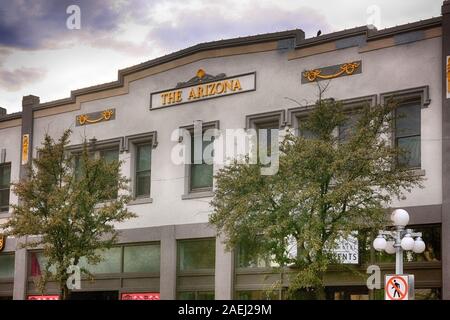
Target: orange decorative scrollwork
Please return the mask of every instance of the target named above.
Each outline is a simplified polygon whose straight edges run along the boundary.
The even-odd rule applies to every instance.
[[[109,121],[114,113],[114,110],[110,109],[108,110],[102,111],[99,118],[95,119],[90,119],[88,115],[84,114],[77,117],[78,122],[80,125],[97,123],[104,120],[105,121]]]
[[[340,66],[340,70],[337,72],[333,74],[325,75],[321,74],[322,70],[316,69],[312,70],[308,70],[303,73],[303,75],[307,80],[311,82],[316,80],[317,78],[324,79],[332,79],[340,76],[343,74],[352,75],[360,65],[360,62],[349,62],[351,63],[346,63]]]
[[[0,251],[3,251],[4,247],[5,249],[6,240],[6,236],[5,236],[1,234],[0,235]]]
[[[450,56],[448,56],[447,59],[447,97],[450,98]]]

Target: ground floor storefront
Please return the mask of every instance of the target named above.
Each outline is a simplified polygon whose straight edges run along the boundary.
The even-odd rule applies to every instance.
[[[71,298],[75,300],[135,300],[186,299],[192,300],[235,299],[249,300],[260,299],[288,299],[289,278],[296,270],[289,268],[277,268],[267,259],[250,260],[246,257],[244,248],[237,248],[232,252],[227,251],[221,239],[216,237],[215,231],[206,223],[122,230],[119,244],[103,253],[104,260],[95,266],[83,260],[79,263],[94,275],[93,279],[83,278],[80,290],[74,290]],[[394,256],[375,252],[371,245],[372,237],[368,235],[359,237],[358,250],[358,260],[357,264],[332,266],[325,276],[326,298],[332,300],[358,300],[383,299],[383,289],[369,290],[366,283],[368,277],[367,270],[368,265],[375,265],[379,267],[382,287],[385,274],[394,273]],[[44,297],[35,283],[44,270],[45,258],[40,250],[17,249],[17,240],[8,238],[4,249],[0,256],[0,300],[15,299],[57,299],[59,292],[57,283],[51,282],[47,283]],[[412,227],[421,232],[428,246],[423,254],[405,254],[405,273],[415,274],[415,299],[440,299],[442,295],[442,275],[441,224],[412,225]],[[297,298],[309,298],[301,295]]]

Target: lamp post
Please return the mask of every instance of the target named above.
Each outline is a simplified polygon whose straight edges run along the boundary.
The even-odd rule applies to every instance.
[[[378,251],[384,251],[389,254],[396,254],[396,274],[403,274],[403,251],[409,251],[411,250],[416,253],[422,253],[425,249],[425,244],[421,237],[422,237],[422,233],[418,232],[414,232],[414,230],[405,228],[409,221],[409,215],[407,211],[403,209],[395,209],[391,215],[391,219],[396,229],[392,231],[380,230],[378,235],[373,242],[373,247]]]

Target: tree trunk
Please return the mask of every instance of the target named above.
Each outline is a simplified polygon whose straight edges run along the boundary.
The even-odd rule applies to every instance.
[[[60,283],[60,296],[61,300],[70,300],[70,291],[67,286],[66,281],[67,280],[62,280]]]

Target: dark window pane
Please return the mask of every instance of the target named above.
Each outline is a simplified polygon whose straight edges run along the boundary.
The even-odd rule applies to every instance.
[[[410,262],[414,261],[431,262],[437,262],[441,261],[441,226],[413,226],[411,227],[414,231],[422,233],[422,238],[426,245],[425,251],[421,254],[417,254],[411,251],[404,253],[405,257],[405,261]]]
[[[208,162],[211,163],[212,159],[212,154],[211,156],[210,152],[205,153],[205,149],[212,143],[213,143],[214,139],[212,137],[211,141],[202,141],[202,163]],[[195,155],[194,144],[195,146],[194,137],[192,133],[191,142],[191,162],[194,163],[194,157]]]
[[[398,160],[399,164],[404,164],[410,167],[420,167],[421,163],[421,136],[412,136],[414,137],[397,138],[397,145],[402,151],[402,153]]]
[[[203,291],[199,292],[193,291],[188,291],[184,292],[179,292],[178,295],[178,300],[214,300],[215,294],[213,291]]]
[[[421,126],[421,108],[419,103],[415,103],[411,104],[406,104],[401,106],[397,108],[396,113],[396,137],[401,137],[415,135],[420,135]]]
[[[121,273],[122,258],[122,247],[115,247],[110,249],[104,250],[99,252],[102,258],[102,260],[98,264],[92,265],[94,264],[89,264],[85,258],[80,258],[79,266],[85,268],[93,274],[117,273]]]
[[[149,196],[150,194],[150,171],[145,171],[143,172],[138,172],[136,175],[136,197]]]
[[[272,131],[273,129],[278,130],[279,128],[279,122],[277,121],[275,122],[271,122],[259,124],[258,123],[257,128],[258,136],[257,134],[258,142],[258,158],[259,156],[259,149],[260,147],[265,148],[267,153],[266,153],[269,157],[271,154],[271,147],[273,133]],[[260,134],[263,134],[265,137],[265,142],[264,140],[260,140]]]
[[[154,245],[150,245],[128,246],[124,247],[124,272],[144,273],[159,272],[160,268],[160,246],[156,244]]]
[[[9,200],[10,190],[8,189],[3,189],[5,190],[0,190],[0,211],[8,211],[9,204]]]
[[[237,291],[236,294],[236,298],[239,300],[279,300],[279,298],[280,292],[276,290],[271,291],[259,290],[247,290],[245,291]]]
[[[212,291],[206,291],[202,292],[198,292],[197,295],[197,300],[214,300],[215,297],[215,293]]]
[[[441,298],[441,289],[439,288],[432,288],[424,289],[426,288],[423,288],[419,289],[415,289],[415,300],[440,300]]]
[[[179,258],[179,271],[188,271],[202,269],[215,269],[215,239],[208,239],[206,240],[198,240],[180,241],[178,250]]]
[[[10,185],[11,167],[10,163],[6,165],[0,165],[0,189],[8,188],[9,190]]]
[[[44,256],[43,252],[39,252],[30,252],[29,257],[29,265],[30,263],[29,271],[29,275],[34,277],[35,276],[41,276],[45,271],[46,265],[48,261],[48,258]],[[54,265],[50,266],[48,271],[53,274],[57,273],[56,272],[56,267],[57,266]]]
[[[211,188],[213,184],[213,164],[208,164],[205,162],[211,163],[212,161],[210,153],[205,154],[205,149],[214,141],[202,141],[202,164],[194,164],[194,138],[192,135],[191,142],[191,169],[190,184],[191,190],[205,188]]]
[[[191,167],[191,189],[208,188],[212,187],[213,183],[213,165],[205,164],[192,164]]]
[[[349,141],[351,135],[355,132],[357,124],[362,114],[358,113],[352,113],[350,114],[346,114],[347,118],[345,122],[342,126],[339,127],[339,138],[340,142],[344,142]]]
[[[0,255],[0,279],[3,278],[14,278],[14,271],[15,259],[13,254],[4,254]]]
[[[137,147],[137,163],[136,168],[137,166],[137,171],[144,171],[151,170],[151,147],[150,143],[145,145],[141,145]]]
[[[178,295],[178,300],[195,300],[195,292],[179,292]]]
[[[250,254],[250,249],[245,247],[244,245],[239,245],[237,251],[237,267],[240,268],[269,268],[273,265],[271,265],[271,260],[269,256],[270,255],[263,255],[256,257],[250,257],[249,252]]]
[[[412,262],[437,262],[441,261],[441,225],[419,225],[415,226],[413,225],[407,227],[412,229],[416,232],[422,232],[422,238],[426,245],[426,249],[423,253],[417,254],[411,251],[404,251],[403,254],[405,263]],[[385,252],[378,252],[374,250],[372,244],[377,232],[369,232],[361,231],[358,238],[360,254],[360,262],[370,264],[379,263],[395,263],[395,254],[388,254]]]
[[[151,144],[137,145],[136,156],[136,197],[141,197],[146,196],[147,198],[150,194],[151,176]]]
[[[119,151],[116,149],[112,149],[108,150],[104,150],[100,151],[100,157],[106,161],[106,162],[110,163],[114,161],[118,161],[119,157]]]
[[[9,164],[2,164],[4,165],[0,165],[0,212],[5,212],[9,210],[9,205],[10,187],[11,165]]]

